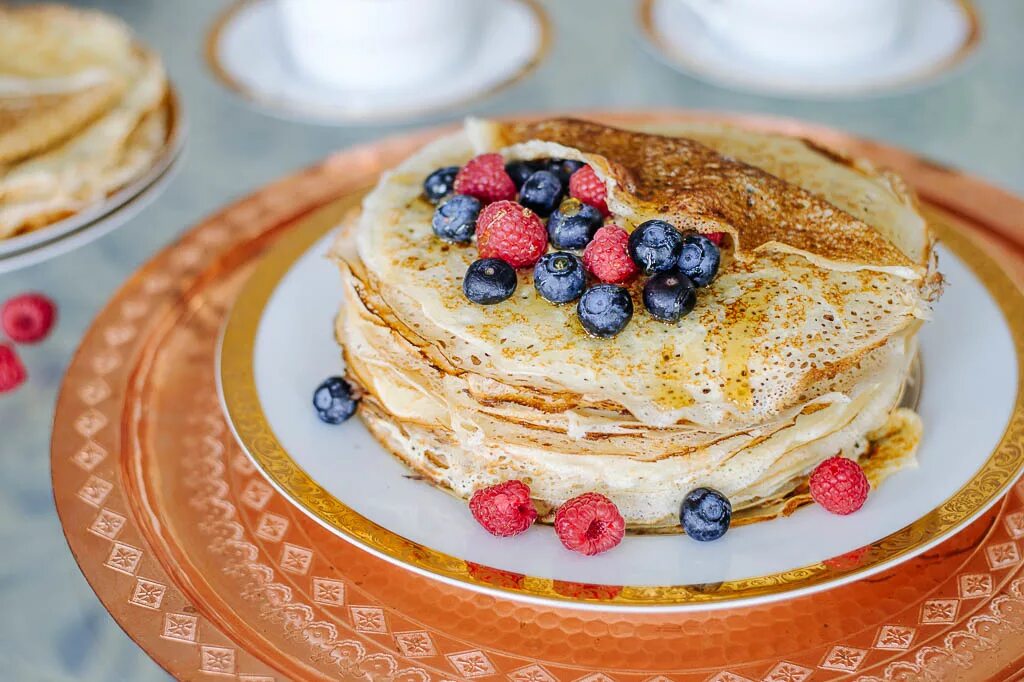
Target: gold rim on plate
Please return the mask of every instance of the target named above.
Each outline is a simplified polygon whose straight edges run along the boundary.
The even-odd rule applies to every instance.
[[[925,69],[901,78],[865,86],[835,89],[812,89],[802,90],[789,87],[773,88],[729,76],[716,69],[706,69],[702,64],[679,50],[666,40],[654,19],[654,4],[662,0],[639,0],[637,7],[637,23],[642,37],[667,64],[705,82],[730,88],[779,96],[838,98],[880,94],[904,88],[922,85],[950,71],[961,64],[973,53],[980,43],[982,35],[982,26],[978,11],[971,0],[956,0],[956,5],[961,12],[968,29],[959,48],[952,54]]]
[[[372,123],[407,119],[462,109],[475,102],[486,98],[519,82],[535,70],[549,53],[553,40],[553,28],[547,13],[537,0],[511,0],[525,6],[532,14],[540,35],[535,53],[521,66],[502,80],[474,93],[450,102],[404,110],[390,110],[355,113],[334,107],[303,105],[284,97],[266,94],[243,83],[226,68],[220,57],[220,46],[225,28],[244,10],[253,5],[267,0],[235,0],[215,20],[208,31],[204,47],[205,63],[222,85],[243,98],[277,115],[307,117],[317,120],[341,123]]]
[[[816,591],[878,572],[951,536],[995,503],[1024,470],[1024,322],[1024,296],[1006,272],[975,241],[953,226],[953,220],[934,207],[924,208],[942,243],[964,261],[997,303],[1010,329],[1018,362],[1018,385],[1013,412],[1001,440],[972,478],[935,509],[905,527],[856,551],[856,561],[825,561],[777,573],[714,584],[646,586],[612,585],[595,586],[583,596],[567,596],[559,581],[482,567],[411,541],[367,519],[322,488],[292,458],[277,439],[263,411],[256,386],[253,361],[256,333],[267,304],[277,285],[298,259],[338,222],[343,213],[355,207],[362,194],[354,192],[314,214],[269,250],[241,291],[228,318],[223,335],[218,374],[225,411],[241,445],[265,475],[288,499],[317,521],[370,552],[439,579],[523,599],[606,605],[615,608],[644,608],[733,606],[742,601],[789,597]],[[510,579],[497,581],[480,579],[496,573]]]

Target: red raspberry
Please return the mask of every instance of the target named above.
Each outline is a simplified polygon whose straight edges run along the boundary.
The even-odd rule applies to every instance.
[[[0,317],[4,331],[11,340],[20,343],[37,343],[47,336],[53,325],[56,315],[56,306],[49,298],[37,293],[28,293],[9,299],[3,306]]]
[[[13,390],[19,386],[25,381],[27,374],[24,366],[11,346],[6,344],[0,344],[0,393],[4,393]]]
[[[557,535],[566,548],[590,556],[606,551],[618,545],[624,536],[625,528],[624,520],[613,502],[603,495],[596,493],[586,493],[568,501],[557,510],[554,523]]]
[[[717,246],[721,246],[724,239],[725,233],[719,232],[714,232],[712,233],[705,233],[704,237],[706,237]]]
[[[511,201],[499,201],[486,206],[480,213],[477,220],[477,245],[480,256],[484,258],[500,258],[516,268],[531,267],[537,262],[547,249],[547,232],[541,219],[529,209]]]
[[[491,534],[500,537],[514,536],[527,530],[537,518],[537,513],[530,499],[530,488],[520,480],[512,480],[476,491],[471,498],[469,504],[472,515]]]
[[[638,269],[628,252],[628,233],[620,227],[609,224],[599,229],[584,250],[583,261],[585,268],[605,283],[622,284],[632,279],[638,274]]]
[[[473,196],[485,203],[515,199],[517,190],[513,181],[506,171],[503,158],[500,154],[492,153],[475,157],[459,170],[454,181],[454,193]]]
[[[810,477],[809,483],[812,498],[827,510],[835,514],[846,515],[858,510],[864,504],[870,489],[870,484],[862,469],[855,461],[835,455],[819,464]]]
[[[606,202],[607,194],[607,189],[604,183],[588,164],[582,167],[571,175],[569,182],[569,193],[573,197],[600,210],[603,216],[609,216],[609,210]]]

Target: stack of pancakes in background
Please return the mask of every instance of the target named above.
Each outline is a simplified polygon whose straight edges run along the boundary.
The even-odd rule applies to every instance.
[[[125,24],[104,14],[50,5],[0,8],[0,239],[38,229],[101,201],[149,169],[167,139],[169,124],[166,77],[159,57],[138,46]]]
[[[600,492],[613,500],[631,529],[677,531],[680,501],[692,488],[709,485],[729,497],[739,523],[784,515],[806,500],[806,476],[823,460],[838,453],[860,460],[873,484],[913,459],[922,428],[918,415],[899,405],[916,351],[915,337],[941,287],[930,232],[911,194],[897,177],[798,139],[710,124],[678,124],[647,135],[569,119],[535,123],[469,122],[466,129],[427,146],[385,176],[365,200],[361,212],[343,225],[331,253],[341,269],[344,301],[336,329],[351,380],[365,392],[360,414],[379,441],[422,476],[466,499],[477,489],[511,479],[526,480],[545,521],[565,501],[584,492]],[[421,195],[421,182],[435,168],[463,164],[476,154],[497,151],[511,159],[570,158],[588,162],[606,183],[613,222],[629,230],[646,219],[663,218],[680,228],[727,233],[719,276],[700,294],[696,309],[677,324],[662,323],[638,309],[629,325],[614,339],[590,338],[576,319],[575,306],[555,306],[537,296],[524,270],[513,298],[491,306],[472,305],[462,294],[462,278],[478,250],[441,241],[431,233],[432,206]]]

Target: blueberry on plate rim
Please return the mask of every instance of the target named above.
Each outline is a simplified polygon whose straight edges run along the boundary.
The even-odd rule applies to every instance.
[[[714,489],[705,487],[699,487],[689,492],[685,497],[681,505],[680,518],[685,533],[695,540],[704,542],[718,539],[723,536],[730,527],[732,510],[731,504],[726,496]]]
[[[691,312],[695,306],[697,299],[696,291],[694,285],[687,276],[675,270],[671,270],[651,276],[644,285],[642,298],[645,308],[652,317],[665,322],[675,322]]]
[[[600,210],[577,199],[569,197],[564,199],[556,210],[549,217],[547,227],[550,242],[555,248],[577,250],[583,249],[592,239],[596,231],[601,227],[603,220]]]
[[[545,170],[539,170],[530,175],[521,186],[519,197],[519,203],[533,211],[541,217],[548,217],[559,205],[563,196],[564,184],[555,173]]]
[[[505,261],[495,258],[484,258],[475,261],[469,266],[463,281],[463,291],[466,298],[475,303],[486,305],[495,304],[506,300],[512,296],[516,289],[518,281],[515,269]]]
[[[466,195],[456,194],[445,200],[435,209],[432,219],[432,229],[437,236],[446,241],[458,243],[469,243],[475,233],[477,219],[482,206],[481,202],[477,198]]]
[[[427,176],[423,183],[423,192],[428,201],[434,204],[438,203],[453,191],[455,179],[457,174],[460,169],[456,166],[450,166],[437,169]]]
[[[609,338],[615,336],[625,328],[633,314],[633,304],[629,291],[623,287],[611,284],[600,284],[587,289],[581,296],[577,305],[577,313],[581,323],[588,333],[599,338]]]
[[[352,387],[346,380],[339,376],[331,376],[325,380],[318,386],[313,395],[313,404],[320,420],[328,424],[336,425],[347,421],[355,412],[360,398],[353,395]]]
[[[586,276],[582,260],[574,254],[562,251],[557,251],[543,255],[534,268],[534,285],[539,295],[549,302],[557,304],[569,303],[580,297],[584,290],[586,282]]]
[[[683,236],[672,224],[656,219],[641,223],[629,236],[628,248],[630,256],[644,274],[650,275],[676,268],[683,245]]]
[[[708,286],[717,274],[720,265],[721,253],[719,247],[706,236],[699,234],[691,234],[684,238],[678,261],[678,267],[680,271],[689,277],[695,286],[700,287]]]

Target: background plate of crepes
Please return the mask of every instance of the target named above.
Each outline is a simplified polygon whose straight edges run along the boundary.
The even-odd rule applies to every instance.
[[[896,427],[876,435],[875,446],[863,461],[874,488],[865,507],[847,518],[831,515],[810,502],[805,487],[799,485],[777,498],[739,513],[733,529],[720,541],[701,544],[674,533],[630,533],[617,548],[596,557],[581,557],[563,549],[551,528],[541,525],[514,539],[493,538],[476,525],[462,500],[429,483],[391,456],[356,418],[337,428],[320,423],[310,405],[311,390],[326,376],[344,372],[340,351],[332,331],[342,297],[336,266],[326,259],[335,226],[353,221],[364,193],[357,191],[316,214],[272,249],[241,291],[226,324],[219,361],[220,387],[229,421],[244,449],[277,489],[322,525],[374,554],[425,575],[470,588],[532,602],[557,602],[583,608],[672,610],[734,606],[788,598],[862,578],[920,554],[965,527],[999,499],[1023,468],[1020,352],[1024,349],[1024,301],[1016,285],[993,259],[930,204],[921,207],[940,242],[937,253],[947,289],[919,334],[920,351],[902,398],[920,414],[924,431]],[[915,462],[907,457],[907,441],[921,438]],[[609,122],[650,125],[644,118],[608,118]],[[589,585],[589,590],[559,590],[564,584]]]
[[[158,57],[136,41],[121,21],[96,12],[44,5],[0,10],[0,271],[22,267],[104,233],[121,222],[119,208],[130,214],[167,178],[184,145],[185,125],[181,106]]]

